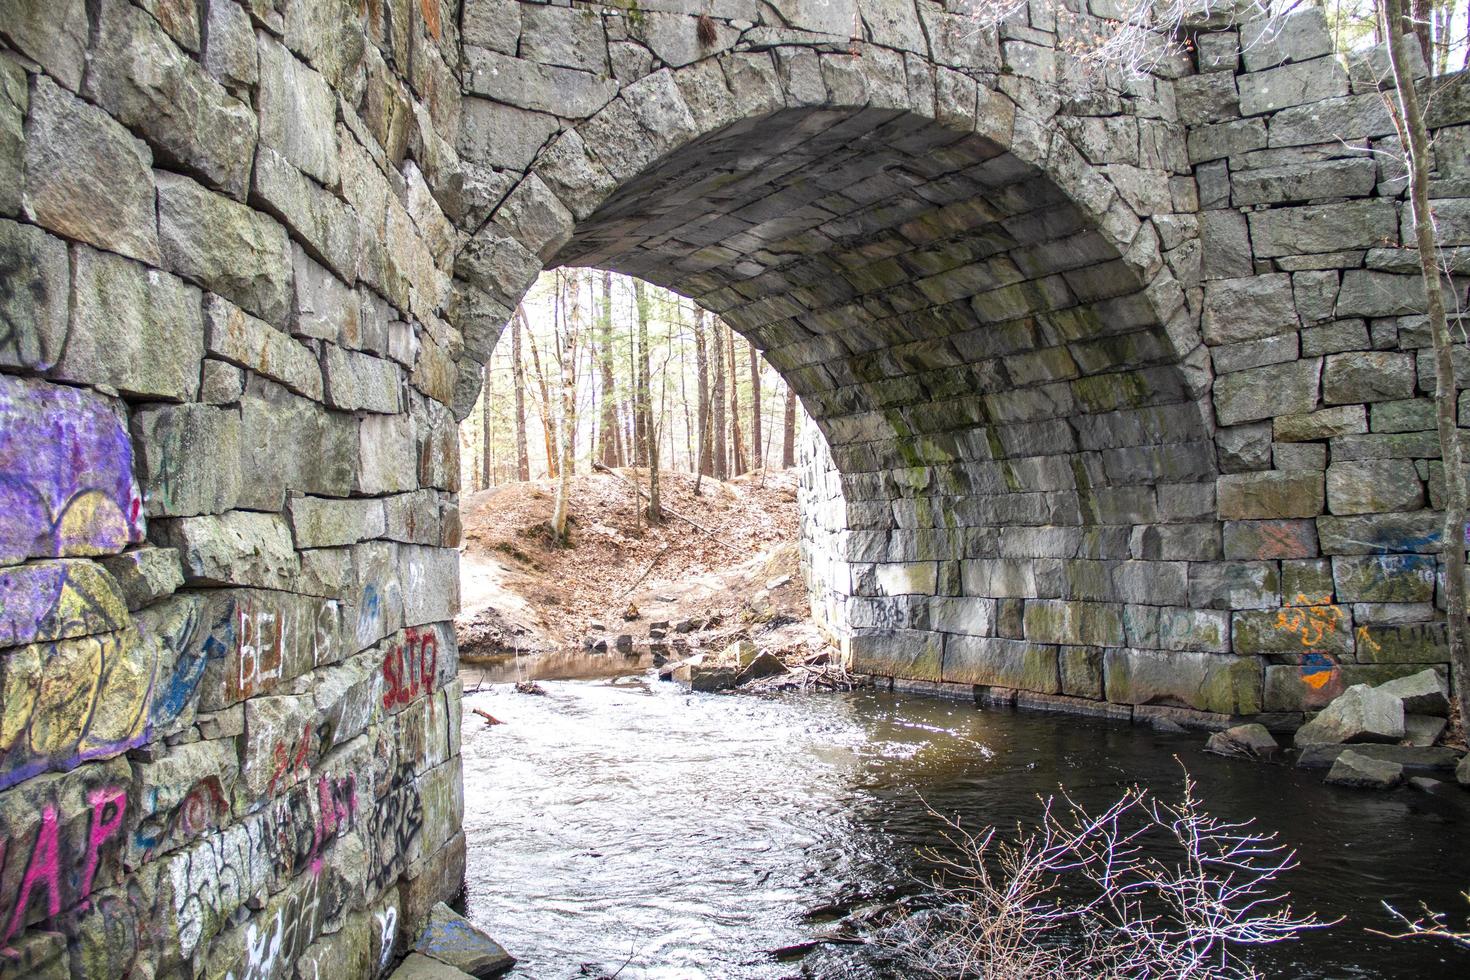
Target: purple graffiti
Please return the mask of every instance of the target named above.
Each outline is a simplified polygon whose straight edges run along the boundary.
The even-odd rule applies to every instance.
[[[124,422],[105,399],[83,390],[8,376],[0,376],[0,562],[35,557],[79,556],[112,553],[144,538],[140,496],[132,475],[132,449]]]

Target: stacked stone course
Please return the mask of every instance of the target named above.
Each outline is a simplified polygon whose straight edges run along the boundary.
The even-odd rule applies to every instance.
[[[5,0],[0,6],[0,373],[0,930],[0,975],[34,977],[368,977],[391,965],[435,903],[458,892],[464,859],[455,642],[458,455],[453,401],[464,341],[447,321],[461,191],[454,143],[459,52],[453,5],[327,2]]]
[[[803,554],[818,616],[845,640],[854,668],[914,685],[1048,708],[1209,724],[1257,713],[1288,727],[1350,683],[1375,682],[1445,664],[1432,359],[1381,85],[1381,51],[1345,65],[1333,55],[1320,11],[1304,8],[1276,34],[1213,15],[1191,25],[1194,55],[1167,58],[1145,79],[1084,80],[1058,49],[1103,25],[1104,2],[1057,18],[1040,2],[995,30],[976,30],[963,4],[920,0],[658,0],[626,5],[505,0],[0,0],[0,880],[1,976],[373,976],[389,964],[463,872],[456,661],[457,431],[508,315],[540,270],[563,263],[613,268],[674,288],[728,319],[788,378],[814,422],[803,449]],[[1470,88],[1460,75],[1425,82],[1437,143],[1435,207],[1452,271],[1465,266]]]

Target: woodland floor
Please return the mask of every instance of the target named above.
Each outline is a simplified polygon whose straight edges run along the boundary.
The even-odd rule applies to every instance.
[[[724,482],[704,477],[697,497],[693,475],[665,473],[660,481],[666,520],[652,528],[634,504],[633,478],[647,491],[647,471],[629,469],[578,476],[572,481],[569,547],[555,544],[549,531],[556,487],[550,480],[511,484],[463,496],[462,611],[456,622],[462,658],[497,661],[517,652],[547,654],[582,650],[600,637],[612,648],[619,634],[627,634],[645,651],[650,625],[694,623],[688,637],[696,648],[715,649],[738,638],[754,638],[763,650],[815,649],[823,643],[811,622],[797,562],[796,471],[758,471]]]

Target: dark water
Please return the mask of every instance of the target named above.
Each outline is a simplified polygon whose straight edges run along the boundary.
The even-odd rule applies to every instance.
[[[767,698],[682,694],[665,684],[623,681],[543,681],[547,697],[512,694],[504,685],[465,700],[507,722],[490,729],[466,709],[464,751],[469,916],[522,959],[519,975],[553,979],[621,970],[619,978],[756,978],[864,975],[861,950],[826,951],[804,962],[775,963],[764,951],[799,942],[819,930],[802,913],[853,893],[876,893],[924,874],[916,849],[934,844],[938,829],[922,800],[942,812],[959,813],[971,827],[1028,820],[1060,782],[1087,804],[1109,803],[1133,780],[1176,799],[1183,764],[1196,778],[1208,809],[1219,817],[1252,818],[1300,852],[1303,866],[1286,877],[1296,908],[1347,921],[1295,944],[1273,947],[1256,961],[1266,975],[1280,977],[1470,977],[1470,954],[1430,943],[1386,940],[1364,930],[1390,927],[1379,900],[1413,908],[1420,900],[1461,917],[1470,907],[1458,893],[1470,885],[1470,794],[1445,800],[1409,791],[1373,795],[1326,787],[1318,774],[1205,756],[1199,736],[1172,736],[1080,719],[987,711],[959,703],[867,692]]]

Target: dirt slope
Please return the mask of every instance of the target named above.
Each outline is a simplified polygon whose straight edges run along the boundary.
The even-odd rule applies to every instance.
[[[606,473],[578,476],[571,482],[571,547],[555,546],[548,529],[556,489],[552,481],[513,484],[461,498],[464,532],[462,613],[457,621],[465,657],[578,647],[599,623],[608,631],[646,634],[648,622],[728,615],[759,593],[762,602],[806,612],[796,567],[797,520],[794,470],[748,474],[724,483],[705,478],[696,497],[693,476],[665,474],[662,483],[663,502],[669,514],[662,525],[650,527],[635,508],[632,485]],[[646,472],[625,469],[621,475],[637,478],[646,491]],[[639,612],[636,621],[622,618],[631,603]]]

